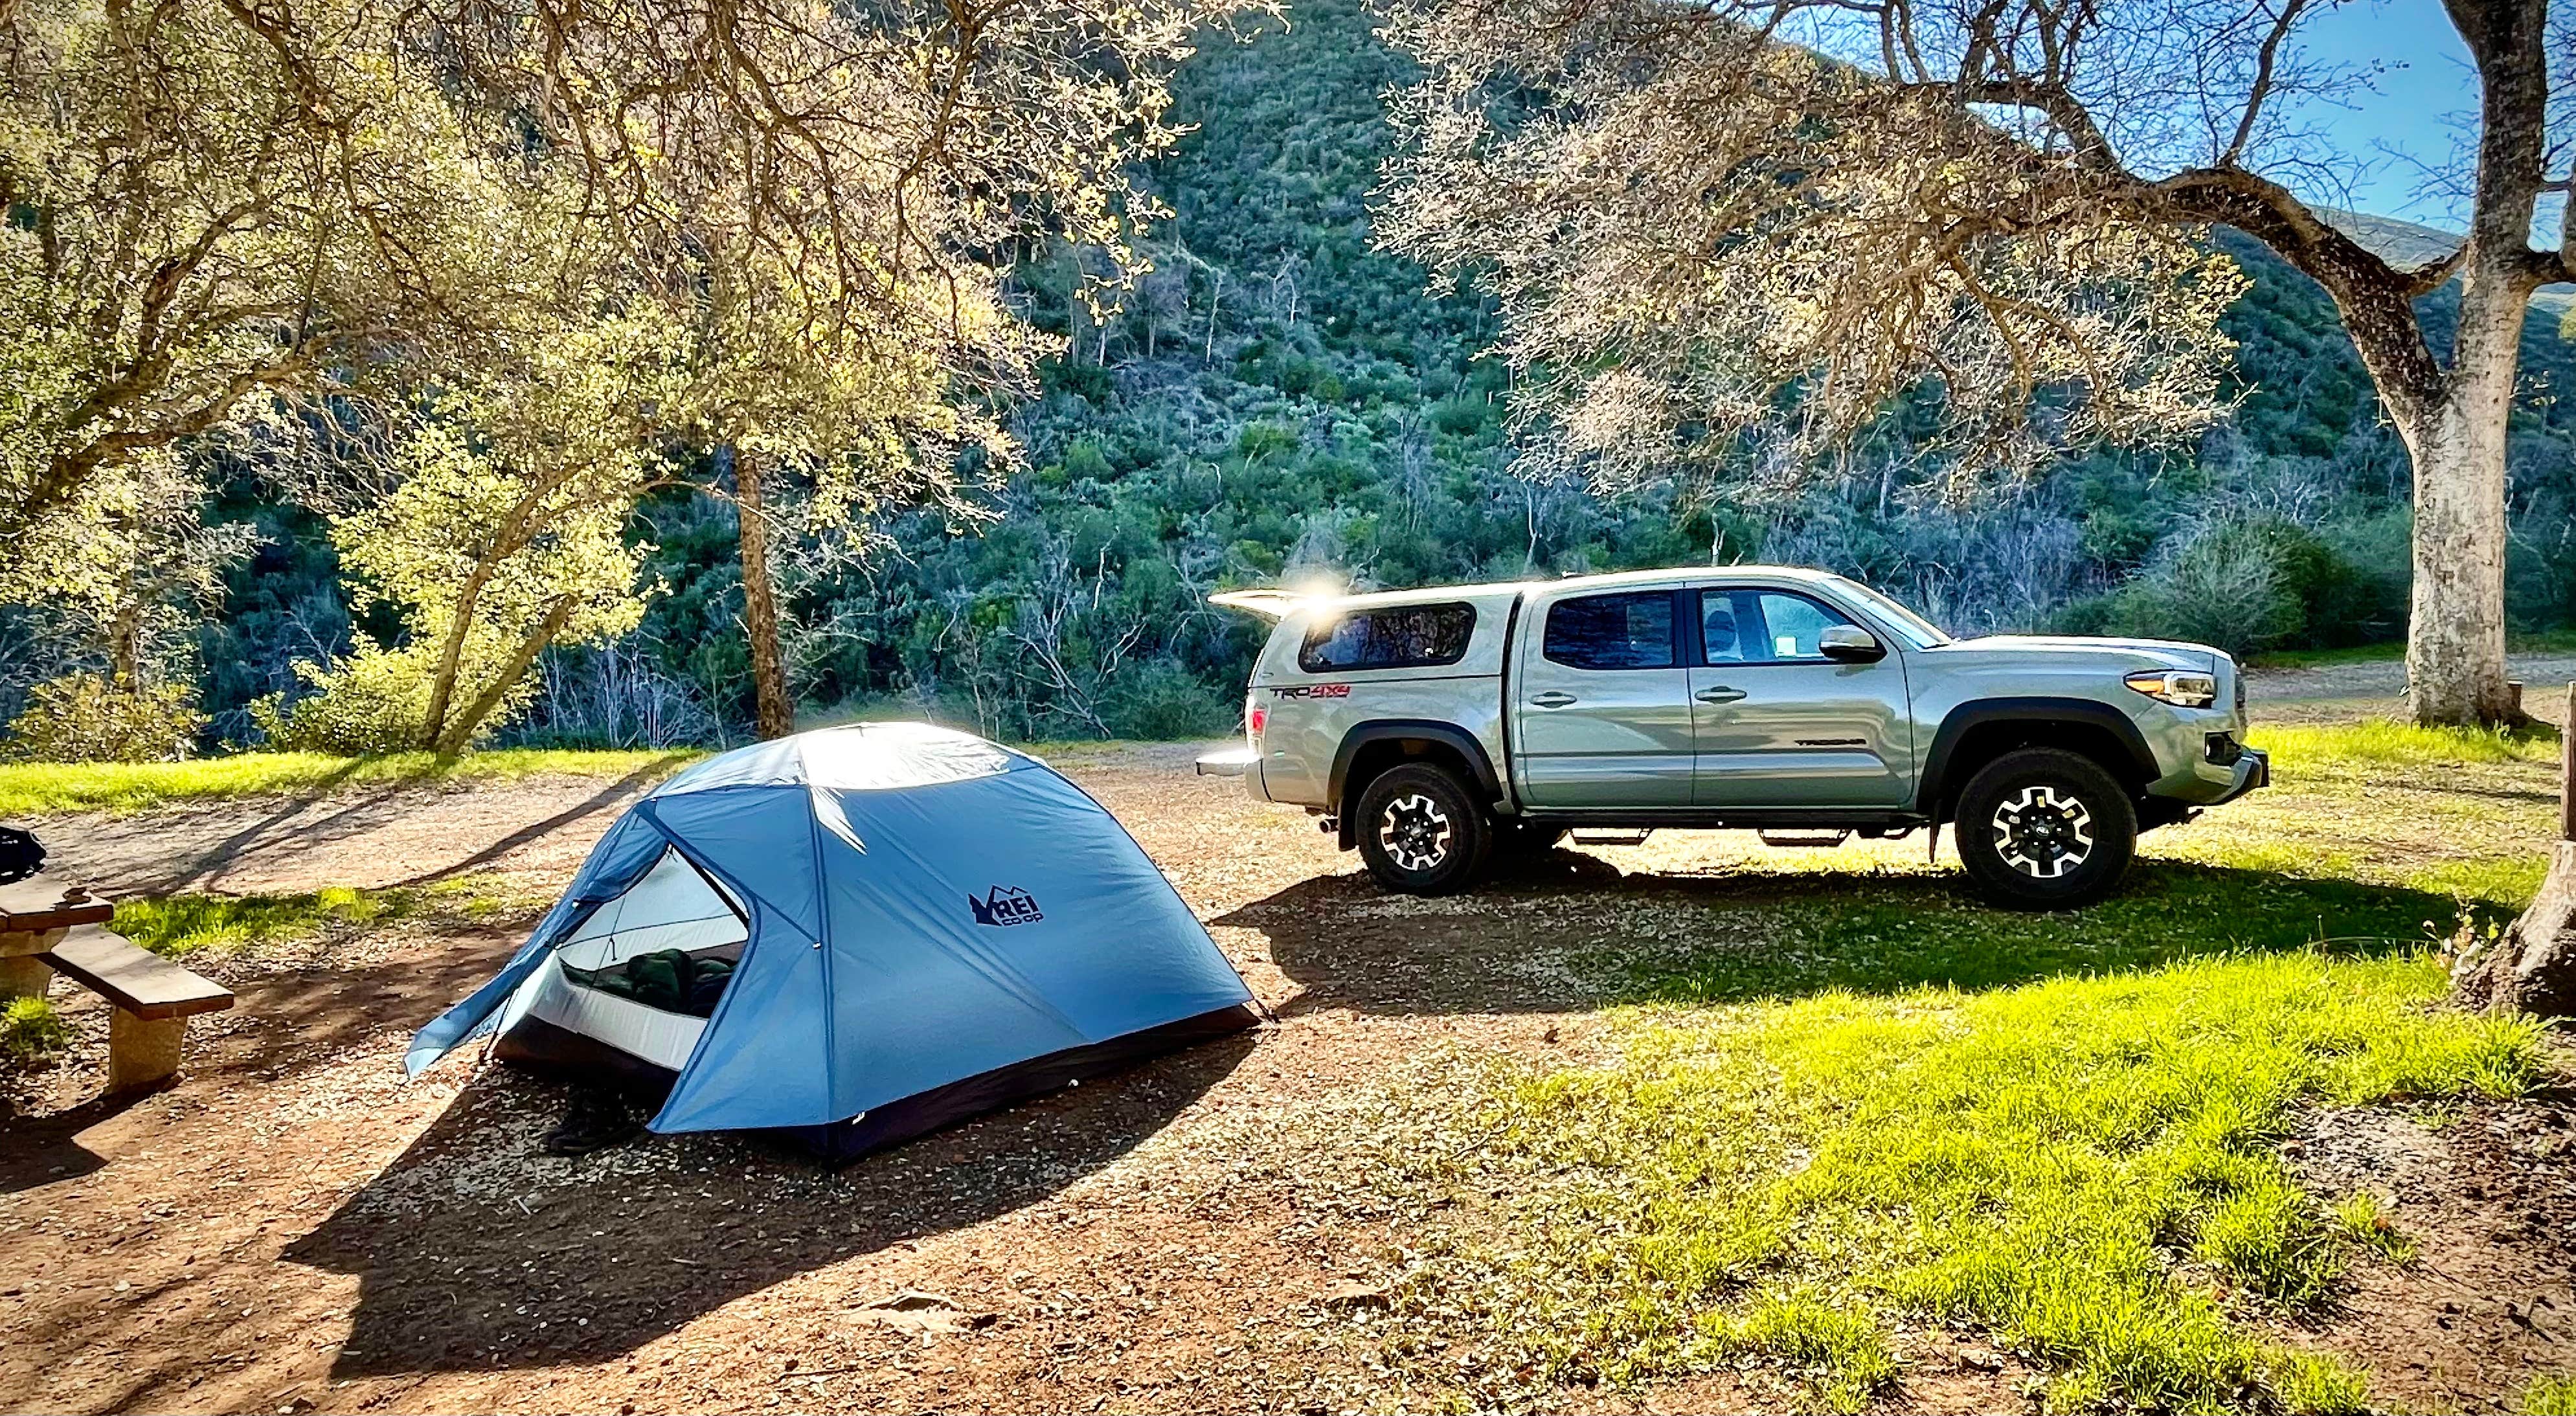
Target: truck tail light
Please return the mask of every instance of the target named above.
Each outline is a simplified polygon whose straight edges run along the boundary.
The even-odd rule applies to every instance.
[[[1266,725],[1267,711],[1266,707],[1256,704],[1248,704],[1246,718],[1249,738],[1257,745]]]

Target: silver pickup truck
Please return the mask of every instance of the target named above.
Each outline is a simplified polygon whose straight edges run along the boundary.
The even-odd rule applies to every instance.
[[[1469,888],[1495,853],[1546,849],[1572,830],[1747,829],[1818,845],[1955,824],[1954,841],[1970,880],[1999,905],[2065,909],[2100,899],[2121,881],[2139,831],[2178,822],[2269,782],[2266,756],[2245,746],[2243,679],[2227,653],[2176,642],[2010,636],[1956,640],[1892,599],[1847,578],[1798,568],[1732,566],[1341,596],[1247,590],[1214,596],[1215,603],[1277,619],[1248,688],[1245,746],[1200,758],[1200,773],[1242,777],[1252,798],[1306,808],[1389,889],[1431,895]]]

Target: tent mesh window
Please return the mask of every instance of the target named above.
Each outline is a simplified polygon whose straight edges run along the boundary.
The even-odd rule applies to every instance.
[[[683,1065],[733,975],[748,937],[747,915],[727,892],[674,849],[667,849],[649,872],[619,897],[602,905],[556,949],[553,965],[532,979],[526,1013],[672,1070]]]

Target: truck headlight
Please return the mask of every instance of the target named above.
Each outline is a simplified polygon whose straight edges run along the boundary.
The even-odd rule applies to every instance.
[[[2215,676],[2205,672],[2182,670],[2151,670],[2129,673],[2124,681],[2130,689],[2172,705],[2191,708],[2205,708],[2214,703],[2218,694]]]

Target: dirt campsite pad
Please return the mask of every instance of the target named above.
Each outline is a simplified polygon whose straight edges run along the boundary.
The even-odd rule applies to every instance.
[[[1061,763],[1139,836],[1279,1022],[971,1122],[836,1171],[751,1139],[650,1135],[579,1159],[545,1155],[541,1139],[566,1113],[564,1090],[460,1059],[407,1086],[397,1064],[409,1032],[491,973],[526,928],[526,904],[488,918],[434,915],[189,961],[241,995],[196,1033],[182,1084],[122,1107],[93,1100],[101,1010],[57,990],[79,1036],[61,1064],[17,1079],[0,1121],[0,1406],[13,1410],[905,1409],[1318,1410],[1421,1404],[1457,1392],[1556,1408],[1645,1409],[1814,1405],[1793,1364],[1755,1362],[1568,1385],[1423,1303],[1431,1234],[1488,1194],[1389,1181],[1391,1173],[1472,1160],[1489,1135],[1424,1133],[1416,1104],[1494,1067],[1579,1068],[1609,1057],[1640,958],[1686,957],[1787,995],[1850,986],[1851,925],[1829,911],[1860,882],[1896,916],[1978,917],[1915,841],[1792,855],[1727,836],[1668,834],[1641,847],[1562,850],[1474,895],[1438,901],[1383,896],[1300,815],[1243,803],[1233,782],[1191,777],[1188,748],[1081,750]],[[2358,1358],[2391,1405],[2496,1410],[2576,1350],[2576,1206],[2567,1097],[2547,1086],[2519,1100],[2307,1113],[2283,1154],[2321,1196],[2369,1188],[2420,1249],[2408,1262],[2356,1262],[2323,1314],[2280,1320],[2268,1340]],[[539,904],[644,782],[563,779],[46,822],[61,872],[102,884],[274,892],[474,879]],[[1867,1400],[1927,1410],[2030,1409],[2045,1373],[1973,1328],[1895,1321],[1887,1337],[1899,1375]],[[2248,831],[2295,829],[2327,808],[2288,785],[2156,844],[2144,895],[2218,874],[2191,860]],[[2053,924],[1973,966],[1979,978],[2012,981],[2159,957],[2093,941]],[[2474,779],[2516,814],[2482,846],[2508,856],[2544,831],[2539,770],[2515,764]],[[2353,885],[2286,882],[2287,912],[2326,909]],[[2446,826],[2428,807],[2419,838],[2378,842],[2394,860],[2439,850]],[[2375,886],[2390,917],[2441,903],[2430,893]],[[1889,988],[1971,963],[1890,963]]]

